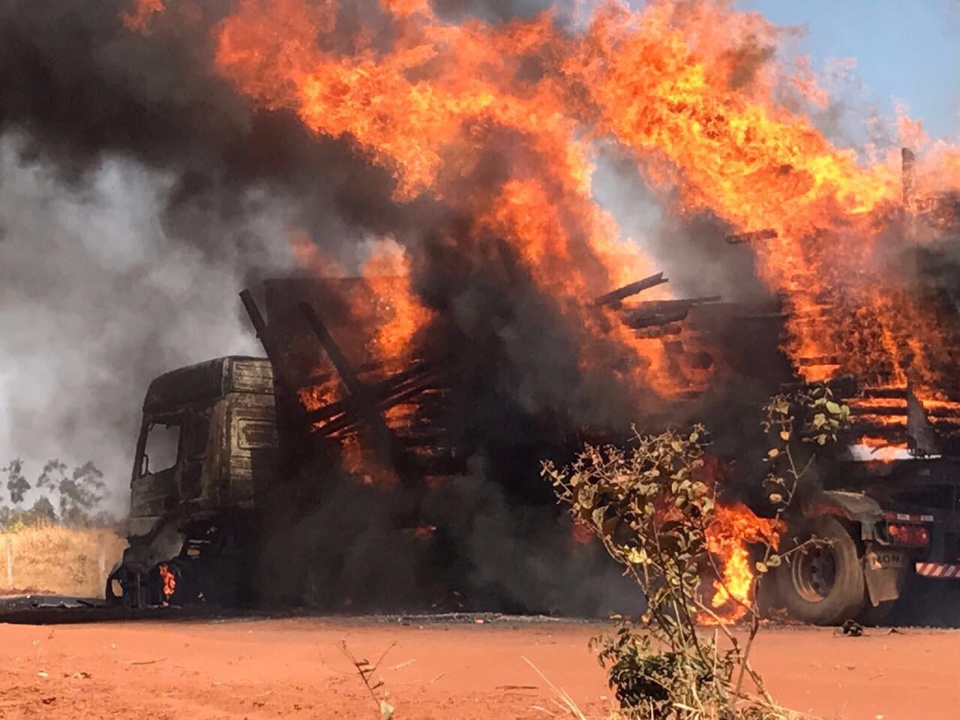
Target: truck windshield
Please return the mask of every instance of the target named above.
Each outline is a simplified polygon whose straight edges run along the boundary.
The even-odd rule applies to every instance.
[[[149,426],[143,456],[140,463],[139,476],[143,477],[148,474],[156,474],[172,467],[177,463],[181,428],[179,421],[174,421],[153,423]]]

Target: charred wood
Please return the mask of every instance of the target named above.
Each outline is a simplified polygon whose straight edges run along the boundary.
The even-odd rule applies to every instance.
[[[857,377],[848,374],[834,378],[825,383],[809,382],[801,382],[782,384],[779,389],[783,393],[810,392],[824,385],[838,398],[850,398],[856,396],[859,390]]]
[[[638,294],[644,291],[668,282],[662,272],[657,274],[629,284],[596,298],[594,302],[595,306],[619,306],[622,301],[627,298]]]
[[[642,327],[636,330],[634,334],[637,339],[655,339],[667,336],[679,335],[683,330],[681,325],[674,323],[660,326]]]
[[[404,393],[412,386],[424,389],[428,388],[433,384],[441,384],[443,380],[444,368],[436,362],[421,361],[409,369],[400,373],[368,386],[370,395],[375,399],[382,409],[389,409],[394,403],[396,397]],[[344,413],[351,412],[353,404],[349,398],[327,404],[309,413],[308,418],[311,422],[318,423]]]
[[[628,309],[626,314],[630,315],[647,312],[652,313],[660,313],[677,309],[691,309],[703,305],[716,303],[723,299],[721,296],[708,296],[682,299],[666,300],[644,301],[632,306]]]
[[[901,416],[906,417],[908,410],[906,403],[898,405],[874,406],[876,405],[866,406],[857,406],[852,400],[849,404],[851,415],[861,417],[866,416],[889,417]]]
[[[720,296],[642,302],[625,311],[621,316],[622,322],[626,325],[636,330],[641,329],[665,326],[677,323],[686,319],[690,310],[699,306],[715,303],[721,300]],[[660,338],[673,333],[661,333]]]
[[[890,425],[878,423],[860,422],[853,423],[850,428],[850,432],[861,436],[878,437],[891,442],[905,441],[908,434],[907,432],[906,421],[902,424],[894,424]]]
[[[774,239],[778,237],[777,231],[772,229],[764,229],[766,230],[733,234],[726,236],[725,241],[729,244],[744,244],[759,241]]]
[[[671,311],[656,313],[642,313],[628,314],[624,316],[623,321],[627,326],[636,329],[664,326],[682,321],[689,315],[689,309],[680,308]]]
[[[401,480],[419,485],[421,480],[414,463],[409,462],[399,446],[396,438],[382,417],[366,385],[360,381],[338,345],[311,305],[305,302],[299,305],[300,310],[336,369],[351,396],[377,451],[397,473]]]
[[[281,360],[281,354],[268,329],[265,321],[250,291],[246,289],[239,293],[240,298],[258,338],[281,383],[288,392],[295,393],[298,388],[299,384],[287,367]]]

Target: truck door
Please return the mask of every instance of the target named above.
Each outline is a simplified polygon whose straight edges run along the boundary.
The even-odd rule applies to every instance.
[[[181,437],[181,460],[182,468],[179,480],[181,502],[196,500],[202,496],[204,487],[202,473],[207,454],[210,439],[211,423],[207,416],[201,413],[193,413],[188,416],[187,421],[184,425]]]
[[[180,415],[145,419],[141,432],[131,488],[131,517],[136,518],[157,518],[176,508],[179,502],[179,460],[181,453],[183,423]]]

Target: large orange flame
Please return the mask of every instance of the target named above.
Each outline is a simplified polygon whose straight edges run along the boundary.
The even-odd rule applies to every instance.
[[[398,202],[428,194],[476,219],[475,234],[508,239],[538,282],[565,303],[642,276],[651,264],[639,249],[617,254],[617,226],[592,198],[595,141],[610,140],[635,158],[650,184],[675,194],[681,211],[709,209],[742,231],[774,231],[776,236],[756,245],[759,273],[772,290],[787,293],[790,307],[788,350],[807,379],[824,379],[840,369],[885,375],[885,382],[904,383],[908,366],[929,381],[938,343],[936,326],[919,318],[909,299],[883,283],[863,282],[850,289],[847,278],[873,272],[863,264],[878,242],[874,215],[900,199],[898,167],[886,159],[864,168],[850,151],[836,148],[805,117],[776,103],[781,68],[762,61],[764,47],[777,41],[780,31],[758,15],[733,12],[726,2],[653,1],[637,12],[613,2],[600,4],[580,34],[561,31],[548,12],[532,19],[495,24],[474,21],[456,24],[439,19],[425,0],[383,0],[391,43],[362,30],[351,40],[355,51],[345,54],[337,42],[337,0],[239,0],[217,30],[216,68],[262,107],[292,109],[317,134],[354,141],[359,151],[394,174]],[[642,381],[669,396],[677,388],[658,345],[623,331],[617,339],[642,357]],[[482,188],[473,179],[490,148],[510,154],[509,169],[499,187]],[[821,107],[826,101],[807,63],[800,62],[789,81],[799,96]],[[821,313],[825,301],[849,312]],[[903,120],[901,127],[919,137],[916,127]],[[956,162],[957,153],[940,153]]]
[[[483,23],[449,24],[436,19],[426,2],[388,2],[383,7],[395,20],[393,45],[386,49],[361,32],[353,41],[357,51],[347,56],[332,50],[337,3],[309,4],[299,0],[243,0],[218,29],[217,68],[243,92],[267,108],[293,108],[309,128],[321,135],[350,138],[369,159],[389,169],[396,179],[395,199],[402,202],[427,193],[475,220],[472,233],[476,241],[492,243],[494,238],[508,241],[535,280],[553,295],[580,328],[600,333],[598,318],[584,309],[588,298],[651,273],[652,267],[641,251],[619,243],[616,223],[591,197],[592,149],[577,118],[564,111],[563,90],[552,81],[521,80],[526,59],[561,41],[548,17],[494,27]],[[614,332],[637,358],[635,380],[668,396],[676,389],[659,346],[618,328]],[[394,349],[422,323],[424,315],[407,297],[396,301],[401,317],[380,335]],[[510,168],[500,186],[484,187],[476,177],[491,149],[510,155]],[[584,357],[584,364],[603,363],[603,359]]]

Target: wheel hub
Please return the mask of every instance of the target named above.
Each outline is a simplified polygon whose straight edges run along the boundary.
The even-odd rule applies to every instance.
[[[818,543],[801,551],[792,564],[792,580],[797,591],[807,602],[821,602],[829,595],[836,581],[837,564],[835,555],[830,545]]]

